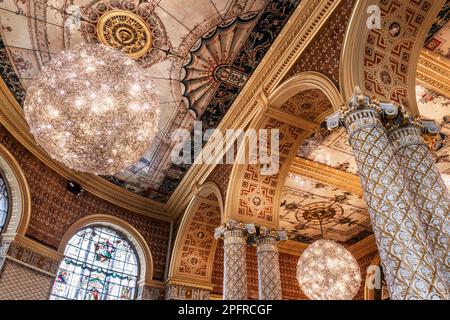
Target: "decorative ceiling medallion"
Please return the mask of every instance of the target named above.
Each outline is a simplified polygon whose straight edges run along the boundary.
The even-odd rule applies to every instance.
[[[340,218],[343,214],[343,208],[339,204],[334,202],[330,204],[331,203],[325,202],[317,202],[315,203],[311,203],[303,207],[302,215],[304,220],[322,224],[333,218]]]
[[[100,41],[105,45],[121,50],[132,58],[135,59],[142,57],[149,51],[152,45],[152,34],[150,29],[143,19],[136,15],[128,11],[122,10],[113,10],[108,12],[107,12],[100,17],[97,24],[97,34]]]

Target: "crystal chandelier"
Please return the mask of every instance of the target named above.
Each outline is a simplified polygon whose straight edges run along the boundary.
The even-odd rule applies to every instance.
[[[351,253],[342,246],[333,241],[321,239],[311,244],[302,254],[298,261],[297,268],[297,279],[300,287],[303,292],[309,299],[316,300],[351,300],[357,293],[359,289],[361,280],[361,275],[359,265]]]
[[[50,156],[68,167],[77,171],[98,174],[113,174],[136,162],[142,156],[155,136],[159,118],[159,103],[152,82],[137,63],[120,51],[98,44],[81,43],[60,53],[48,63],[28,89],[24,105],[25,118],[36,141]]]

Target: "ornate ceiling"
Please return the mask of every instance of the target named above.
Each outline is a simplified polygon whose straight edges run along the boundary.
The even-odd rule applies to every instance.
[[[62,0],[5,0],[0,5],[1,36],[0,45],[1,70],[3,78],[20,105],[23,101],[26,89],[35,75],[58,52],[81,41],[100,42],[97,31],[99,25],[106,35],[100,39],[113,46],[125,46],[151,75],[157,88],[161,106],[161,117],[157,138],[149,147],[143,158],[132,166],[113,176],[103,177],[116,184],[145,197],[162,202],[166,202],[190,167],[171,164],[170,155],[172,145],[171,134],[177,127],[192,130],[195,119],[202,121],[204,128],[216,127],[298,4],[298,0],[283,1],[279,0],[195,0],[186,5],[183,1],[121,0],[77,0],[69,2]],[[113,35],[114,25],[125,18],[125,27]],[[114,9],[131,13],[125,17],[121,13],[114,15]],[[105,19],[105,13],[110,13],[112,17]],[[147,25],[149,32],[142,34]]]
[[[430,30],[430,31],[425,42],[425,48],[440,55],[442,58],[450,59],[450,1],[446,1],[446,4],[445,4],[437,17],[435,22]]]
[[[324,238],[333,240],[350,245],[356,243],[372,233],[367,208],[362,196],[347,191],[342,189],[293,174],[290,174],[284,186],[281,197],[280,212],[280,227],[288,231],[289,239],[305,243],[310,243],[322,237],[321,226]]]
[[[355,174],[357,173],[356,163],[353,156],[351,148],[347,140],[347,135],[344,129],[340,129],[333,132],[328,131],[323,123],[318,129],[307,137],[298,152],[298,156],[310,160],[324,164],[339,170]],[[417,104],[421,117],[434,120],[441,125],[441,137],[434,143],[436,163],[443,174],[449,175],[447,180],[450,187],[450,139],[448,136],[450,133],[450,97],[442,94],[431,88],[427,88],[419,81],[416,86],[416,96]],[[423,50],[428,54],[436,54],[438,61],[449,68],[450,64],[450,1],[447,1],[437,17],[427,37]],[[447,83],[450,78],[447,70],[446,77]]]
[[[4,0],[0,5],[1,36],[0,41],[1,74],[20,105],[30,81],[54,54],[81,41],[100,41],[96,30],[100,24],[103,30],[112,30],[116,18],[106,19],[104,14],[122,10],[129,12],[127,27],[116,39],[111,35],[102,40],[114,46],[126,43],[130,51],[153,78],[161,103],[161,119],[157,138],[140,161],[116,175],[103,178],[141,196],[166,203],[190,167],[171,164],[170,153],[172,148],[171,133],[179,127],[192,130],[195,119],[201,120],[204,129],[217,127],[247,83],[300,1],[296,0],[196,0],[187,6],[181,1],[104,0],[100,1],[76,0],[70,3],[62,0]],[[280,144],[282,173],[269,177],[259,175],[259,168],[249,165],[239,172],[238,178],[232,176],[231,167],[217,166],[209,178],[218,183],[222,196],[231,191],[233,218],[276,226],[279,217],[280,227],[288,230],[290,239],[307,244],[321,235],[315,214],[326,214],[323,223],[324,236],[349,245],[371,234],[365,205],[359,194],[337,184],[290,173],[285,182],[284,173],[290,170],[292,156],[296,154],[301,158],[325,165],[356,179],[357,168],[344,129],[330,133],[323,125],[311,132],[338,105],[320,88],[299,89],[277,106],[278,113],[266,114],[256,126],[281,129],[282,137]],[[282,81],[293,78],[300,73],[315,72],[328,79],[339,95],[343,92],[341,57],[347,28],[356,0],[340,0],[319,25],[311,24],[316,30],[314,41],[292,45],[302,48],[292,61],[281,61],[284,69],[271,79],[266,78],[253,87],[262,87],[261,92],[253,89],[251,95],[271,94]],[[412,1],[407,5],[397,1],[384,1],[381,8],[391,27],[400,20],[402,37],[398,37],[393,28],[387,28],[384,33],[372,31],[366,36],[376,42],[367,44],[367,55],[360,58],[364,61],[365,84],[403,101],[407,71],[401,69],[402,59],[396,59],[386,70],[398,86],[383,86],[390,77],[374,73],[377,67],[382,72],[387,62],[380,55],[380,44],[387,40],[389,55],[409,53],[422,22],[413,20],[409,26],[404,20],[409,10],[414,7],[415,17],[430,10],[426,1]],[[418,80],[416,91],[418,107],[423,117],[434,119],[443,125],[441,139],[435,142],[436,160],[441,171],[450,176],[449,114],[450,99]],[[448,66],[449,38],[449,12],[442,10],[429,34],[423,50]],[[320,1],[308,1],[311,10],[300,16],[296,35]],[[248,98],[245,108],[248,118],[255,103]],[[204,226],[209,232],[218,221],[216,216]],[[132,33],[142,27],[142,21],[150,33]],[[78,25],[74,5],[79,6],[81,19]],[[196,261],[183,260],[187,271]],[[379,57],[380,64],[370,65],[370,58]],[[292,36],[282,43],[295,43]],[[226,188],[230,180],[235,188]],[[398,68],[395,76],[390,68]],[[309,40],[310,33],[301,37]]]

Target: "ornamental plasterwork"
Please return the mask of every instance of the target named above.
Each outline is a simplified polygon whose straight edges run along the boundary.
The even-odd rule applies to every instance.
[[[413,49],[417,42],[421,27],[432,8],[432,4],[425,0],[415,2],[405,1],[398,2],[394,1],[379,2],[379,6],[381,13],[381,29],[372,29],[368,32],[365,45],[361,79],[363,82],[363,90],[369,94],[374,94],[381,99],[394,101],[402,104],[408,106],[408,81],[412,81],[409,77],[409,67],[414,54]]]
[[[302,4],[302,9],[295,14],[296,23],[288,26],[284,32],[285,36],[279,42],[278,47],[282,49],[270,53],[271,58],[268,61],[268,68],[264,68],[259,72],[260,76],[255,78],[252,85],[245,89],[245,93],[239,103],[247,101],[251,98],[256,89],[261,87],[262,82],[266,82],[269,86],[273,84],[273,80],[281,75],[278,70],[274,66],[280,64],[284,58],[291,60],[295,58],[295,54],[301,50],[303,45],[308,37],[317,31],[318,24],[321,20],[326,18],[335,5],[332,1],[325,3],[316,0],[306,1]],[[138,197],[128,196],[124,198],[122,192],[105,184],[98,179],[93,179],[67,172],[62,167],[48,159],[37,150],[38,156],[58,172],[66,176],[79,181],[85,186],[87,190],[100,190],[99,195],[113,202],[143,213],[147,213],[148,208],[153,208],[156,204],[139,199]],[[249,108],[243,112],[239,108],[239,113],[233,112],[234,114],[227,121],[233,126],[230,122],[239,121],[242,125],[242,121],[247,121],[255,108],[255,104],[249,104],[245,103]],[[26,21],[26,15],[23,15],[27,8],[20,3],[15,4],[11,3],[10,9],[12,17],[22,16]],[[15,116],[15,127],[8,127],[15,132],[22,132],[20,128],[25,127],[12,111],[4,110],[8,113],[2,115],[3,119],[10,119]],[[29,148],[34,150],[35,147],[24,130],[20,135],[20,141]],[[42,61],[49,52],[38,53],[38,61]],[[53,9],[51,17],[53,18],[61,12]],[[11,32],[16,29],[7,25],[4,30]],[[176,201],[188,201],[183,197],[175,197]],[[191,176],[198,174],[200,172],[196,167]],[[310,20],[311,15],[317,15],[319,19],[314,19]],[[10,105],[12,100],[5,100],[6,105]],[[16,93],[20,91],[8,87]],[[175,204],[171,202],[170,206],[173,207]],[[152,215],[157,213],[150,210]],[[294,47],[287,49],[294,43]],[[160,207],[157,211],[164,210]],[[58,47],[51,43],[56,49]],[[2,54],[6,52],[3,48]],[[103,195],[104,191],[109,193]],[[10,53],[7,48],[6,53]],[[60,44],[59,48],[63,48]],[[26,82],[27,79],[22,79]]]

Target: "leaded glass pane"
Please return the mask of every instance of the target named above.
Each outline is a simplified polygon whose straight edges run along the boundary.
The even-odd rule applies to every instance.
[[[1,173],[0,174],[0,231],[1,233],[5,225],[8,213],[8,192],[6,184],[4,179]]]
[[[134,249],[124,237],[117,232],[109,228],[97,226],[84,228],[76,233],[66,246],[65,257],[60,266],[55,282],[50,299],[55,300],[129,300],[134,298],[136,294],[136,284],[139,270],[137,257]]]

